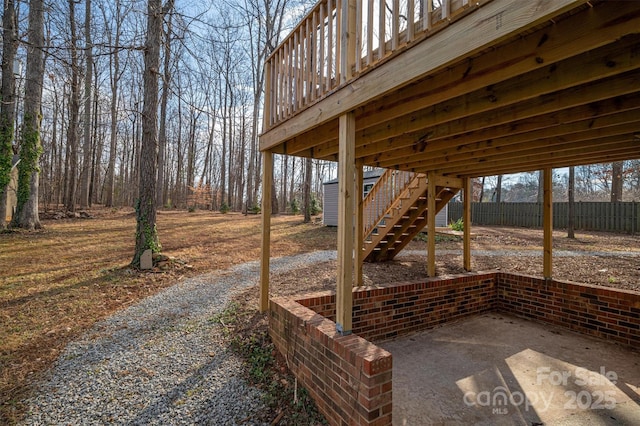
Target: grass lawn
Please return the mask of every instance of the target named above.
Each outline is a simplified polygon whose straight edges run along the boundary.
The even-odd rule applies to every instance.
[[[260,259],[260,216],[198,211],[191,213],[184,211],[161,211],[158,215],[158,231],[164,254],[172,258],[171,266],[166,271],[138,272],[127,267],[133,256],[135,225],[134,210],[93,209],[89,211],[93,219],[43,221],[44,230],[33,232],[6,232],[0,234],[0,424],[14,422],[20,412],[19,400],[26,395],[29,386],[55,359],[65,344],[103,318],[186,277],[226,268],[232,265]],[[336,230],[313,224],[302,224],[302,216],[282,216],[272,218],[272,256],[277,257],[316,250],[335,249]]]

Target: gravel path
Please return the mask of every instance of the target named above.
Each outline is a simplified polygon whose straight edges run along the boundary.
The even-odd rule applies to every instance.
[[[242,362],[224,344],[219,323],[215,319],[235,294],[259,282],[259,262],[249,262],[229,269],[187,279],[118,313],[94,326],[78,340],[69,344],[31,398],[27,400],[28,414],[22,424],[31,425],[71,424],[76,425],[121,424],[204,424],[219,425],[256,424],[252,419],[264,408],[260,391],[248,385],[242,378]],[[290,271],[312,263],[336,259],[335,251],[319,251],[311,253],[272,260],[271,269],[274,273]]]

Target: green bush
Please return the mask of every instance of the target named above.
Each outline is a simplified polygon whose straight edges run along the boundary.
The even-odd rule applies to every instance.
[[[314,197],[312,197],[311,202],[310,211],[311,215],[317,215],[322,212],[321,208],[320,208],[318,200]]]
[[[223,203],[220,208],[220,212],[224,214],[228,213],[230,210],[230,208],[226,202],[223,202]]]
[[[464,223],[461,217],[457,221],[453,222],[450,223],[450,228],[455,231],[463,231],[464,229]]]
[[[295,199],[292,199],[290,203],[290,207],[291,213],[295,214],[299,214],[300,212],[300,206],[298,200],[294,198]]]
[[[253,214],[259,214],[261,212],[261,208],[260,205],[255,204],[249,211]]]

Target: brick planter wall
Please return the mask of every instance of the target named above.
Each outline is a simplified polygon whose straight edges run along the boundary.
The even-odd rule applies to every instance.
[[[570,328],[576,331],[637,347],[640,343],[640,293],[609,288],[544,279],[499,272],[462,275],[444,279],[433,278],[420,282],[357,288],[353,292],[353,335],[340,337],[335,330],[335,293],[324,292],[307,295],[297,300],[281,298],[271,300],[269,330],[275,345],[288,360],[289,368],[309,391],[331,425],[391,425],[392,356],[369,341],[379,341],[431,328],[437,325],[478,313],[495,310]]]
[[[496,273],[498,291],[497,309],[519,316],[570,328],[575,331],[636,347],[640,346],[640,293],[604,287],[538,278],[507,273]]]
[[[392,363],[392,355],[383,349],[354,334],[342,336],[335,331],[335,323],[294,301],[280,298],[271,300],[269,329],[272,340],[280,352],[285,356],[290,369],[311,395],[326,419],[333,425],[391,425],[392,385],[391,379]]]

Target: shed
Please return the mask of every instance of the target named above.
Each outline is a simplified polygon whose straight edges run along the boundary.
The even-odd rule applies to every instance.
[[[323,224],[326,226],[338,226],[338,208],[339,180],[337,178],[323,183]],[[363,198],[365,198],[373,186],[384,173],[384,169],[374,169],[363,173]],[[448,226],[448,205],[436,214],[436,227],[444,227]]]

